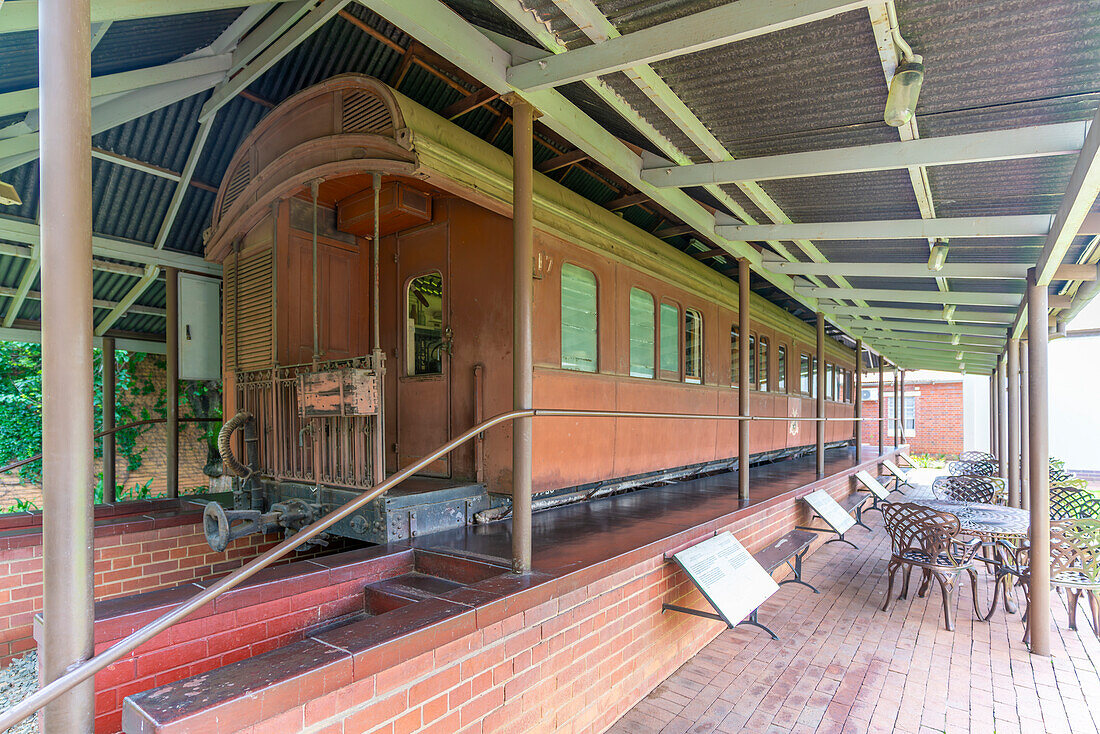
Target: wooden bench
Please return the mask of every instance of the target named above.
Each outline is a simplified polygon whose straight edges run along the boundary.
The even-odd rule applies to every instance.
[[[863,506],[867,499],[866,495],[852,493],[839,502],[824,490],[818,490],[801,498],[810,507],[814,514],[825,522],[828,527],[824,528],[809,526],[796,526],[801,530],[814,532],[835,533],[838,537],[827,540],[826,544],[833,542],[844,542],[857,549],[859,547],[845,537],[845,532],[857,524],[871,531],[871,528],[862,521]],[[854,509],[856,514],[854,521],[850,515]]]

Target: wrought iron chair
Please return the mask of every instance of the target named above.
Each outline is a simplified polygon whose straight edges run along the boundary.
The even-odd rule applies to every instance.
[[[991,477],[962,475],[964,476],[942,476],[935,479],[932,485],[932,492],[937,498],[961,502],[975,502],[993,504],[997,494],[997,484]]]
[[[958,456],[958,460],[970,462],[981,461],[986,461],[997,462],[997,457],[990,453],[978,451],[965,451]]]
[[[1049,508],[1050,520],[1083,519],[1100,519],[1100,498],[1091,492],[1071,486],[1059,486],[1050,488]]]
[[[882,505],[884,522],[891,539],[892,551],[887,570],[888,586],[883,611],[888,611],[896,573],[905,566],[903,587],[899,600],[907,598],[912,569],[921,569],[928,580],[935,578],[941,588],[946,630],[953,631],[955,626],[952,611],[953,592],[960,574],[965,572],[970,576],[975,614],[980,619],[985,618],[979,608],[975,557],[982,544],[976,538],[965,542],[959,539],[960,523],[955,515],[910,503],[892,503]],[[926,582],[917,595],[924,596]]]
[[[1089,483],[1086,479],[1074,477],[1050,480],[1051,489],[1058,488],[1072,488],[1082,490],[1087,489]]]
[[[975,461],[967,461],[961,460],[948,462],[947,469],[949,475],[958,476],[970,475],[975,476],[996,476],[999,470],[999,466],[997,460],[983,459]]]
[[[1100,519],[1062,519],[1050,521],[1050,552],[1051,556],[1050,585],[1057,590],[1065,590],[1067,597],[1069,626],[1072,631],[1077,629],[1076,619],[1077,603],[1082,594],[1087,594],[1092,615],[1092,630],[1100,638]],[[1013,549],[1012,562],[1004,565],[998,572],[998,577],[1008,574],[1017,576],[1024,591],[1027,602],[1030,608],[1030,572],[1028,548]],[[1030,643],[1029,614],[1025,613],[1025,626],[1024,643]]]

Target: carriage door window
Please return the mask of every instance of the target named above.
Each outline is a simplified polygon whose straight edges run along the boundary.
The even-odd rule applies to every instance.
[[[808,395],[811,393],[812,378],[810,357],[808,354],[802,353],[800,357],[800,393]]]
[[[561,366],[566,369],[593,372],[597,371],[597,358],[598,312],[596,279],[591,271],[565,262],[561,270]]]
[[[406,335],[407,375],[411,376],[443,374],[442,354],[445,349],[443,327],[443,281],[440,273],[434,272],[416,277],[409,282],[407,293],[407,322]]]
[[[786,382],[787,378],[786,371],[786,347],[783,345],[777,345],[777,359],[776,390],[784,394],[787,390]]]
[[[684,377],[686,382],[697,384],[702,384],[702,317],[696,310],[686,309],[684,323]]]
[[[770,386],[769,361],[769,341],[766,337],[761,337],[759,343],[759,391],[768,391]]]
[[[730,338],[730,345],[731,367],[730,372],[731,380],[730,384],[732,388],[739,386],[739,336],[737,327],[731,327]]]
[[[679,309],[674,305],[667,303],[661,303],[660,310],[660,366],[662,377],[671,378],[678,378],[680,363],[679,324]]]
[[[655,311],[653,298],[648,292],[633,287],[630,292],[629,312],[630,320],[630,376],[637,377],[653,378],[655,374]]]
[[[757,380],[756,361],[756,337],[750,334],[748,339],[749,359],[749,372],[748,381],[751,388],[755,388]]]

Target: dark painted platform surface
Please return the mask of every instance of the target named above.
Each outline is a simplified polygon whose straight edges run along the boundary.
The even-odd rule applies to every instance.
[[[750,468],[750,500],[744,503],[738,499],[738,473],[732,472],[640,490],[585,503],[549,509],[535,513],[533,517],[533,569],[555,577],[614,558],[691,529],[714,523],[733,514],[753,514],[794,490],[812,491],[818,479],[815,472],[815,456],[806,456]],[[507,562],[511,557],[511,521],[503,521],[424,536],[413,540],[413,545]],[[825,477],[841,473],[856,466],[854,448],[840,448],[826,451]],[[878,452],[870,447],[864,447],[864,463],[869,462]]]

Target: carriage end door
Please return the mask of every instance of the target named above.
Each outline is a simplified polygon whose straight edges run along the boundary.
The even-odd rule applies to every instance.
[[[450,361],[451,341],[448,266],[448,226],[444,223],[416,230],[397,237],[398,269],[400,284],[398,295],[397,401],[398,417],[397,455],[399,467],[404,467],[426,455],[450,439]],[[450,477],[449,459],[445,457],[426,467],[421,473],[434,476]]]

